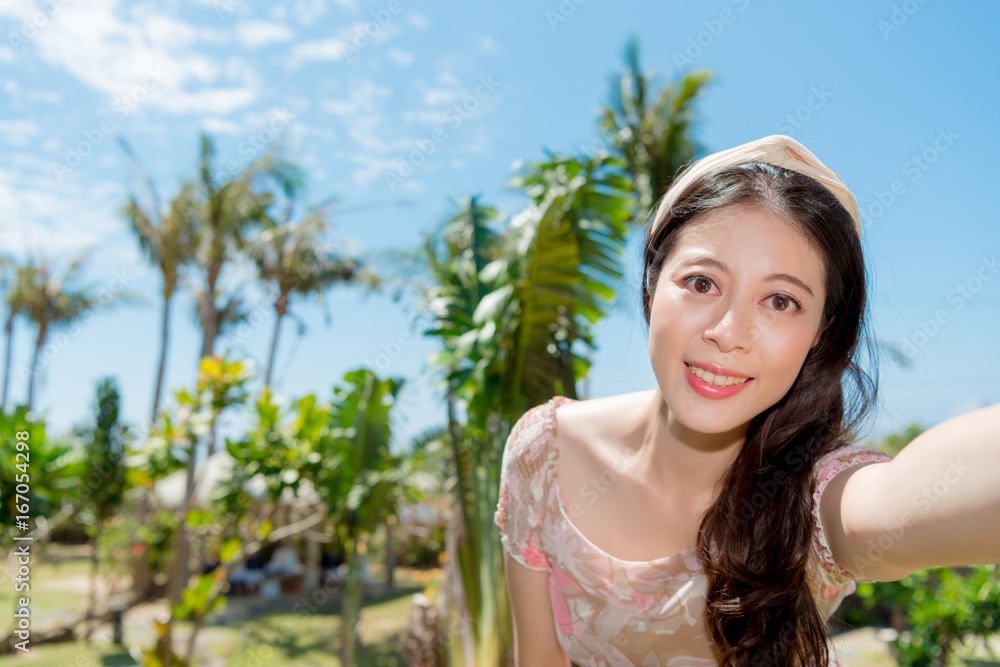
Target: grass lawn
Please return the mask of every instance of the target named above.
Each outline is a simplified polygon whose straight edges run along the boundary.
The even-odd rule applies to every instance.
[[[340,600],[330,601],[317,597],[309,612],[295,612],[291,607],[308,600],[299,596],[287,596],[281,601],[280,608],[245,616],[242,612],[253,598],[234,598],[224,611],[203,628],[198,637],[198,652],[206,658],[199,664],[208,665],[284,667],[314,667],[339,666]],[[356,664],[362,667],[405,667],[400,632],[412,607],[412,595],[438,583],[441,570],[417,570],[398,568],[395,577],[396,590],[390,594],[366,601],[361,614],[361,633],[362,647],[358,650]],[[87,606],[86,588],[80,585],[87,575],[86,560],[78,563],[34,564],[31,579],[46,583],[31,591],[32,609],[35,618],[52,618]],[[30,653],[4,657],[4,664],[55,667],[135,665],[126,650],[106,644],[69,643],[33,646]],[[140,649],[151,648],[153,629],[151,620],[148,627],[125,627],[125,642],[137,642]],[[13,607],[12,587],[7,587],[0,597],[0,609]],[[191,625],[179,621],[177,635],[179,646],[187,635]],[[10,629],[9,614],[4,614],[6,631]],[[381,577],[378,568],[371,567],[377,580]]]
[[[15,592],[14,581],[5,578],[0,586],[0,635],[5,636],[13,629],[12,616],[16,597],[28,596],[31,601],[30,606],[33,623],[46,623],[74,611],[85,610],[87,606],[90,567],[89,560],[82,558],[67,560],[45,561],[33,554],[28,584],[31,589],[27,592]]]

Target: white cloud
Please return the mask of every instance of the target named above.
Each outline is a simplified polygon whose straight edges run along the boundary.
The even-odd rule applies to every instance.
[[[407,122],[416,122],[431,125],[443,125],[446,121],[446,112],[442,111],[418,110],[405,110],[401,112],[401,119]]]
[[[401,49],[392,48],[387,51],[387,56],[402,67],[408,67],[414,60],[414,56],[412,53],[401,50]]]
[[[3,135],[8,144],[16,146],[23,146],[28,144],[32,138],[41,132],[41,128],[35,123],[29,120],[4,120],[0,119],[0,135]]]
[[[395,172],[399,162],[397,158],[384,158],[376,157],[364,152],[352,154],[349,158],[351,162],[359,165],[352,175],[352,182],[359,187],[364,187],[376,179],[383,178],[384,172]],[[410,190],[419,189],[412,181],[408,180],[403,185],[404,189]]]
[[[326,12],[326,5],[325,0],[298,0],[295,4],[292,14],[294,17],[298,18],[302,25],[308,25],[312,23]]]
[[[240,126],[232,120],[215,117],[208,117],[203,119],[200,124],[205,131],[215,134],[238,134],[240,130]]]
[[[5,251],[21,257],[28,250],[41,250],[48,258],[68,258],[85,248],[102,246],[110,236],[122,231],[122,221],[116,217],[115,210],[121,199],[121,186],[116,184],[118,194],[113,194],[107,189],[69,179],[60,183],[48,172],[44,162],[23,153],[9,171],[0,165],[0,199],[3,203],[3,227]]]
[[[324,40],[300,43],[292,50],[290,66],[294,67],[303,62],[309,61],[340,60],[346,55],[347,43],[337,38],[332,38]]]
[[[334,0],[334,4],[341,8],[352,12],[356,14],[360,11],[360,8],[355,0]]]
[[[426,29],[429,24],[428,20],[421,14],[414,12],[409,15],[410,23],[416,27],[422,29]]]
[[[160,107],[177,114],[194,113],[215,113],[226,114],[248,106],[256,98],[256,90],[246,87],[239,88],[215,89],[202,91],[195,93],[177,93],[166,96],[160,103]]]
[[[120,9],[118,0],[92,0],[86,4],[62,3],[31,41],[41,59],[58,68],[62,68],[90,87],[117,97],[134,93],[140,87],[145,87],[142,104],[178,113],[201,110],[220,101],[226,107],[211,110],[222,114],[236,107],[250,104],[257,96],[248,68],[243,67],[244,75],[233,81],[220,81],[232,77],[232,66],[225,73],[215,59],[198,53],[195,49],[200,42],[217,44],[228,39],[224,32],[195,27],[188,23],[155,13],[152,4],[129,10]],[[25,3],[19,12],[30,11],[30,3]],[[160,72],[159,78],[151,79],[150,72]],[[10,9],[0,7],[0,13],[11,13]]]
[[[263,21],[245,21],[236,25],[237,38],[245,45],[252,48],[273,43],[289,41],[294,37],[293,32],[285,25]]]
[[[378,85],[369,79],[360,83],[356,83],[350,86],[350,93],[346,99],[324,101],[322,106],[333,114],[341,116],[367,114],[377,110],[380,101],[389,97],[392,91],[387,87]]]
[[[499,49],[491,36],[487,35],[480,35],[476,37],[478,45],[481,51],[485,53],[497,53]]]
[[[13,63],[15,60],[14,52],[10,47],[6,46],[0,46],[0,61],[4,62]]]
[[[423,100],[426,105],[431,106],[446,104],[452,103],[461,97],[462,91],[449,88],[432,88],[423,92]]]

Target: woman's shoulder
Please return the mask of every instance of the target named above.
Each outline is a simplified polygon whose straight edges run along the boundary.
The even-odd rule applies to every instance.
[[[868,463],[875,463],[891,461],[891,457],[877,448],[844,440],[838,440],[826,453],[818,457],[814,466],[814,473],[818,483],[828,482],[837,474],[845,469]]]
[[[526,459],[546,458],[551,449],[568,447],[576,451],[590,443],[603,441],[611,434],[610,430],[620,424],[622,415],[631,407],[637,405],[649,392],[645,391],[590,399],[579,399],[558,395],[527,410],[513,425],[505,447],[505,455]]]
[[[640,391],[589,399],[568,399],[558,396],[554,400],[558,409],[557,421],[559,433],[569,439],[578,440],[620,438],[623,424],[630,423],[632,416],[639,417],[645,409],[654,390]]]

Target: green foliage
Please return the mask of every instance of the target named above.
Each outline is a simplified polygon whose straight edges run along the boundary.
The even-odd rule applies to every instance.
[[[13,534],[20,535],[26,532],[16,529],[15,518],[24,514],[17,511],[18,500],[16,494],[19,484],[25,484],[29,489],[24,495],[28,500],[30,518],[28,523],[31,530],[35,530],[37,517],[53,517],[66,504],[72,504],[78,501],[84,466],[79,457],[79,450],[64,442],[47,441],[45,423],[37,419],[23,406],[18,406],[12,413],[0,412],[0,437],[8,454],[0,457],[0,489],[4,490],[0,511],[0,543],[4,543]],[[20,452],[16,446],[18,432],[27,433],[27,438],[19,441],[27,444]]]
[[[139,516],[126,500],[126,509],[106,523],[100,536],[101,567],[107,573],[118,573],[123,577],[132,572],[138,558],[147,558],[150,570],[154,572],[167,572],[173,552],[171,542],[178,525],[177,519],[173,512],[166,510],[161,510],[145,516]]]
[[[369,535],[380,525],[397,512],[399,504],[417,498],[409,480],[413,472],[413,464],[390,451],[390,411],[402,386],[402,380],[393,378],[379,379],[370,369],[359,369],[345,373],[345,386],[334,387],[329,416],[329,436],[319,441],[325,447],[318,457],[308,456],[304,472],[312,479],[343,539],[356,539],[360,534]]]
[[[894,457],[908,444],[927,429],[918,424],[910,424],[902,432],[896,433],[891,433],[884,437],[882,441],[879,445],[879,449]]]
[[[938,568],[920,571],[898,581],[859,584],[857,593],[869,608],[880,602],[905,610],[905,629],[892,645],[897,660],[905,667],[926,667],[946,664],[949,657],[970,650],[979,641],[1000,630],[1000,575],[995,564],[968,568]]]
[[[250,430],[239,440],[227,440],[226,449],[235,460],[233,474],[225,495],[219,500],[229,509],[249,502],[245,489],[247,482],[256,476],[265,482],[267,499],[276,503],[286,489],[297,496],[303,467],[320,464],[330,447],[328,407],[317,403],[314,394],[299,399],[295,418],[283,409],[269,391],[265,389],[254,402],[255,420]]]
[[[694,104],[712,78],[708,70],[686,73],[677,80],[662,87],[657,96],[652,89],[654,78],[641,72],[638,42],[633,39],[627,44],[624,71],[612,78],[609,99],[600,119],[600,129],[607,136],[614,151],[624,159],[627,171],[639,196],[639,210],[649,209],[653,203],[667,188],[682,166],[689,163],[705,149],[691,137],[696,118]]]
[[[216,415],[231,406],[243,403],[249,396],[246,385],[252,377],[251,372],[252,362],[230,360],[227,353],[221,357],[206,357],[201,360],[197,386],[198,392],[207,407]]]
[[[104,521],[113,515],[122,502],[126,487],[125,460],[131,438],[128,428],[119,421],[120,396],[116,381],[108,376],[99,383],[96,394],[94,423],[75,429],[83,450],[85,471],[82,480],[84,503],[92,536],[96,537]]]
[[[206,616],[224,607],[226,600],[224,596],[217,594],[222,583],[219,574],[223,571],[219,570],[208,574],[199,575],[195,584],[184,589],[181,602],[173,607],[174,618],[187,619],[193,617]]]

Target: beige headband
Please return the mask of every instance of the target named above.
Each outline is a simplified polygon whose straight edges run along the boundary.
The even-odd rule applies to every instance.
[[[843,182],[812,153],[798,142],[787,135],[771,135],[766,137],[706,156],[693,163],[674,181],[658,204],[649,235],[651,236],[678,198],[695,180],[708,173],[750,162],[763,162],[795,171],[810,177],[819,182],[835,196],[852,217],[859,237],[861,233],[859,209],[854,196]]]

